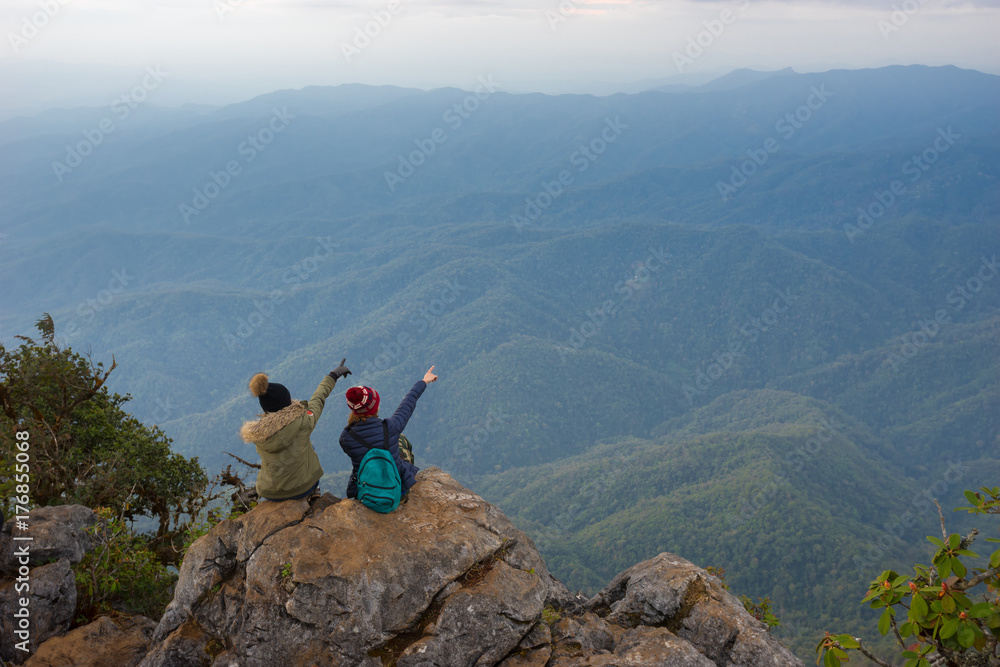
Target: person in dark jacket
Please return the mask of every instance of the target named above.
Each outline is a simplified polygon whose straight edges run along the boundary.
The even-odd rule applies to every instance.
[[[322,413],[326,399],[334,387],[338,379],[350,374],[345,358],[336,369],[324,377],[309,401],[293,401],[288,389],[282,384],[271,382],[266,374],[258,373],[250,380],[249,389],[258,400],[264,413],[259,419],[244,423],[239,433],[245,442],[254,444],[261,459],[261,467],[256,482],[256,488],[261,499],[276,501],[302,499],[318,493],[318,483],[324,472],[309,437]]]
[[[378,393],[370,387],[351,387],[346,394],[347,404],[351,411],[347,425],[338,439],[342,448],[352,461],[352,471],[346,491],[347,498],[357,498],[357,476],[359,464],[370,448],[385,448],[382,421],[378,416],[380,398]],[[416,481],[415,477],[419,469],[400,455],[399,438],[414,410],[417,401],[429,384],[437,380],[433,365],[421,380],[416,383],[404,398],[393,415],[385,420],[388,436],[388,449],[399,471],[404,497]],[[365,447],[353,437],[351,432],[370,446]]]

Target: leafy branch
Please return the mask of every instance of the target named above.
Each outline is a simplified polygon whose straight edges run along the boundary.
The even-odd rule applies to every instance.
[[[872,609],[882,609],[877,629],[883,637],[893,631],[907,667],[931,667],[931,660],[949,667],[960,667],[964,655],[973,652],[987,656],[993,661],[998,660],[998,636],[1000,632],[1000,598],[983,595],[981,601],[972,600],[965,592],[985,583],[990,594],[1000,590],[1000,548],[990,555],[988,567],[970,569],[963,560],[981,558],[969,549],[980,531],[974,530],[964,537],[956,533],[948,534],[939,506],[943,538],[930,536],[926,539],[936,547],[931,566],[915,564],[913,576],[905,576],[888,569],[872,582],[864,599]],[[850,660],[848,651],[856,650],[875,664],[890,667],[890,663],[870,652],[856,636],[827,634],[817,645],[817,665],[822,661],[826,667],[835,667]],[[975,514],[1000,514],[1000,487],[981,487],[978,492],[966,491],[965,497],[971,505],[955,509]],[[897,625],[897,617],[904,620]],[[990,537],[989,542],[1000,542]]]

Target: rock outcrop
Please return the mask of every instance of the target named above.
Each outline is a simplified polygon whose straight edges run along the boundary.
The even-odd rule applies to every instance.
[[[372,512],[353,500],[340,500],[328,494],[314,501],[264,502],[243,517],[221,522],[191,546],[182,563],[174,598],[152,633],[148,626],[84,628],[44,644],[30,664],[47,667],[65,664],[50,656],[70,655],[74,633],[82,633],[77,642],[90,641],[97,630],[108,633],[133,652],[118,648],[116,665],[233,667],[358,666],[595,667],[599,666],[798,667],[803,664],[781,645],[705,570],[666,552],[624,571],[593,599],[574,597],[550,572],[529,538],[500,511],[438,469],[422,470],[406,504],[387,516]],[[111,654],[97,648],[87,665],[110,664]]]
[[[8,520],[0,531],[0,572],[6,575],[0,582],[0,659],[19,664],[30,655],[16,647],[24,640],[16,634],[22,619],[13,616],[25,608],[29,611],[30,635],[28,646],[32,653],[40,644],[69,630],[73,620],[77,601],[75,579],[70,565],[80,562],[94,542],[85,529],[100,521],[95,512],[82,505],[37,508],[28,513],[27,524],[30,528],[31,543],[13,540],[15,519]],[[18,603],[23,596],[28,599],[27,608]],[[20,555],[20,549],[29,544],[26,556]]]
[[[104,616],[87,625],[77,628],[66,634],[47,641],[24,663],[24,667],[135,667],[148,652],[155,622],[141,616],[125,620],[117,620]]]
[[[99,518],[93,510],[81,505],[45,506],[29,511],[27,523],[30,527],[31,543],[29,565],[33,566],[66,558],[72,565],[78,563],[93,546],[93,539],[85,530],[98,522]],[[0,533],[0,574],[11,574],[17,569],[18,563],[14,556],[15,544],[12,537],[15,527],[15,519],[6,521]]]
[[[328,494],[310,506],[305,500],[263,504],[237,520],[223,522],[193,545],[183,561],[175,597],[157,627],[154,639],[165,644],[178,641],[178,633],[217,641],[216,665],[397,665],[401,667],[523,665],[800,665],[708,572],[667,553],[625,571],[593,600],[578,599],[550,574],[533,543],[500,511],[438,469],[423,470],[408,502],[389,515],[374,514],[355,501],[338,501]],[[141,665],[148,667],[164,666],[155,648]]]

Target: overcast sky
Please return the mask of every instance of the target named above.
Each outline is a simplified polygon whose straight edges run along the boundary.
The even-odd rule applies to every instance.
[[[233,101],[276,89],[353,82],[433,88],[443,86],[474,87],[477,77],[491,75],[507,90],[608,92],[607,85],[692,74],[706,78],[740,67],[810,71],[905,64],[954,65],[1000,74],[1000,0],[955,3],[936,0],[901,0],[858,2],[728,0],[659,2],[636,0],[443,0],[333,0],[62,0],[0,0],[0,23],[5,37],[0,62],[3,97],[18,96],[25,107],[39,96],[55,99],[77,89],[126,87],[148,66],[159,66],[171,76],[158,92],[162,103]],[[59,9],[50,19],[41,12],[45,4]],[[357,39],[366,25],[374,37]],[[374,23],[373,14],[381,14],[384,26]],[[30,23],[43,24],[34,34]]]

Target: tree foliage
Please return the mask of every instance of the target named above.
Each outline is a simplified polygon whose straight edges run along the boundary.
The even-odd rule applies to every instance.
[[[928,536],[927,540],[936,547],[930,566],[918,564],[913,566],[914,573],[911,577],[888,569],[872,582],[864,599],[872,609],[881,610],[877,631],[884,637],[892,632],[898,643],[906,667],[930,667],[933,660],[948,667],[960,667],[971,652],[986,657],[995,665],[1000,659],[998,640],[1000,632],[1000,548],[991,554],[985,567],[969,569],[964,559],[977,559],[981,556],[969,549],[979,533],[975,529],[964,537],[956,533],[948,534],[943,516],[941,520],[942,538]],[[828,633],[816,647],[818,658],[828,667],[834,667],[851,660],[847,651],[858,650],[874,663],[888,667],[891,663],[875,655],[857,638],[847,634],[833,635]],[[1000,487],[981,487],[978,492],[966,491],[965,496],[971,505],[956,509],[975,514],[1000,514]],[[973,596],[972,589],[984,584],[988,592]],[[988,538],[988,542],[1000,542],[1000,539]]]
[[[0,443],[5,453],[12,452],[14,432],[19,431],[30,433],[30,495],[33,503],[39,506],[76,503],[92,507],[110,507],[114,514],[130,521],[142,515],[158,518],[157,537],[163,537],[179,528],[185,516],[197,514],[204,504],[208,478],[196,458],[188,459],[171,451],[169,438],[158,428],[144,425],[121,408],[131,397],[110,392],[105,384],[117,365],[113,359],[109,368],[56,343],[54,322],[48,314],[37,322],[40,340],[19,336],[23,343],[13,351],[0,345]]]

